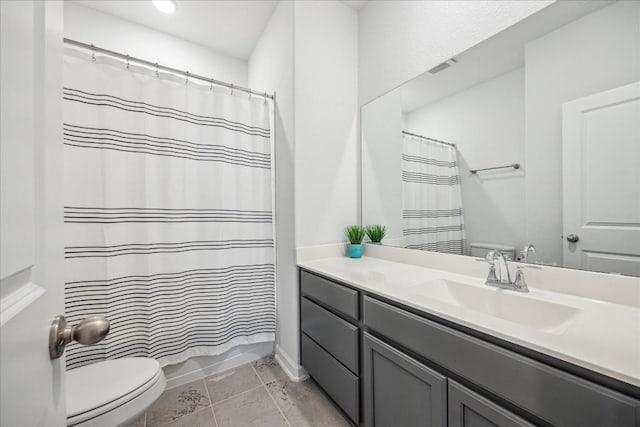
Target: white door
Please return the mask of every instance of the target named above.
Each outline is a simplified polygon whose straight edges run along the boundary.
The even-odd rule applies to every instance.
[[[0,387],[0,425],[8,427],[65,426],[64,359],[50,360],[48,350],[48,333],[53,317],[64,312],[62,263],[63,259],[62,177],[62,3],[45,1],[1,1],[0,6]]]
[[[563,230],[564,238],[563,265],[569,267],[640,276],[640,82],[570,101],[563,105]]]

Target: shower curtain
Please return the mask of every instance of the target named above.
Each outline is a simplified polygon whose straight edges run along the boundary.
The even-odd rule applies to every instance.
[[[163,365],[185,361],[188,357],[220,354],[238,345],[275,340],[275,297],[270,106],[263,98],[251,98],[245,93],[208,85],[132,65],[107,57],[94,57],[68,48],[65,55],[64,92],[65,308],[68,321],[73,324],[88,316],[103,315],[111,321],[111,331],[104,341],[94,346],[70,345],[67,354],[67,369],[106,359],[136,356],[154,357]]]
[[[403,234],[408,248],[457,254],[465,254],[465,237],[463,211],[456,151],[455,147],[404,134],[403,139],[402,166]]]

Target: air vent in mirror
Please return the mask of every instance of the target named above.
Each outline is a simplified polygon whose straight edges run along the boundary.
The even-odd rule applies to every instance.
[[[450,59],[436,66],[429,70],[428,70],[430,74],[435,74],[443,70],[448,68],[453,65],[457,63],[457,62],[458,61],[453,58]]]

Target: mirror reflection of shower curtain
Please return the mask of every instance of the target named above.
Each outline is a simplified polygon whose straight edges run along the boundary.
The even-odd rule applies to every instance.
[[[403,135],[402,172],[403,212],[403,234],[407,248],[441,252],[455,254],[465,254],[465,237],[463,211],[456,151],[455,147],[414,137],[409,135]]]
[[[84,52],[68,51],[64,61],[65,263],[65,313],[72,324],[90,315],[105,315],[113,324],[107,339],[94,346],[70,346],[66,355],[67,369],[96,361],[131,356],[155,357],[162,365],[181,362],[191,357],[220,354],[237,345],[273,341],[275,337],[275,279],[272,200],[270,105],[261,98],[249,99],[246,93],[206,85],[131,65],[99,55],[94,63]]]

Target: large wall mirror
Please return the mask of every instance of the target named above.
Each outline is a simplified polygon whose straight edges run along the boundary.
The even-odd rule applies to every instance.
[[[385,224],[389,232],[382,244],[481,257],[495,247],[518,261],[595,271],[640,276],[640,1],[572,1],[555,3],[476,46],[456,56],[362,107],[362,224]]]

